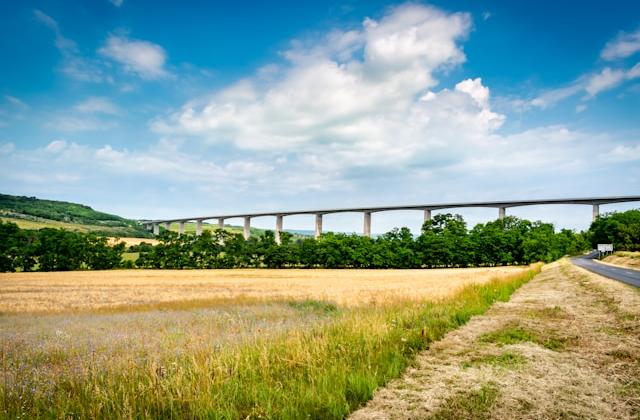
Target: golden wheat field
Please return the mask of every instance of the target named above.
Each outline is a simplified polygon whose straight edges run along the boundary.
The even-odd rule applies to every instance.
[[[281,414],[292,406],[304,414],[312,409],[289,398],[304,388],[300,398],[329,406],[338,404],[340,413],[328,417],[342,418],[348,409],[334,401],[345,383],[377,384],[399,375],[415,349],[487,308],[490,303],[510,292],[538,271],[538,267],[514,267],[423,270],[275,270],[259,269],[213,270],[127,270],[0,274],[0,418],[66,417],[111,418],[249,418],[285,418],[301,416]],[[272,414],[255,412],[271,407]]]
[[[126,237],[122,238],[114,237],[108,237],[108,243],[111,245],[115,245],[122,242],[125,243],[125,246],[128,247],[136,245],[140,245],[142,243],[146,243],[154,246],[160,243],[160,241],[156,239],[150,238],[136,238]]]
[[[479,268],[424,270],[293,270],[262,269],[214,270],[141,270],[11,273],[0,274],[0,313],[84,311],[98,309],[130,309],[137,306],[172,305],[178,307],[205,306],[209,304],[312,299],[333,302],[341,306],[356,306],[364,304],[383,304],[400,300],[418,300],[450,296],[462,287],[471,283],[484,283],[491,279],[525,271],[527,267]]]

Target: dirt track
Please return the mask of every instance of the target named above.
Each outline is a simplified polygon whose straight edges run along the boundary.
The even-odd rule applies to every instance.
[[[509,302],[496,304],[485,315],[473,318],[467,325],[449,334],[419,356],[414,366],[404,376],[378,391],[367,405],[352,415],[352,419],[441,418],[593,418],[640,418],[640,291],[636,289],[585,271],[564,260],[546,267],[542,273],[515,293]]]

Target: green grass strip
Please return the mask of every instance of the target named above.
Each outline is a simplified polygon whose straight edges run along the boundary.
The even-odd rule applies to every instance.
[[[254,340],[236,347],[142,364],[132,362],[129,368],[95,372],[90,369],[83,377],[62,374],[56,389],[46,395],[39,394],[37,390],[25,388],[22,392],[3,390],[0,401],[6,405],[0,412],[7,417],[38,417],[61,418],[71,417],[112,418],[223,418],[336,419],[344,417],[370,399],[376,389],[402,373],[413,360],[417,353],[476,315],[484,313],[495,301],[507,301],[513,292],[540,271],[539,264],[526,272],[509,278],[466,287],[453,297],[430,303],[399,303],[393,306],[364,308],[338,311],[330,321],[305,330],[301,329],[276,338]],[[315,303],[307,303],[314,310]]]

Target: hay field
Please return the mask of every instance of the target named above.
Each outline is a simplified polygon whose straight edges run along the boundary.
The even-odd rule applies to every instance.
[[[466,285],[473,283],[482,284],[491,279],[524,272],[528,267],[479,268],[424,270],[283,270],[251,269],[225,270],[127,270],[36,273],[0,273],[0,313],[85,311],[99,309],[128,310],[137,307],[170,307],[209,306],[213,304],[313,299],[332,302],[345,307],[374,304],[382,305],[400,300],[412,300],[435,299],[450,296]]]

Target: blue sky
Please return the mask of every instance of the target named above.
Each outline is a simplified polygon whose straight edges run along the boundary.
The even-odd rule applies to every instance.
[[[640,194],[640,2],[583,2],[579,8],[568,2],[511,2],[448,1],[400,3],[376,1],[346,2],[198,2],[192,3],[94,0],[90,2],[40,1],[2,2],[0,14],[0,192],[72,201],[133,218],[156,218],[239,212],[413,203]],[[548,207],[514,209],[511,214],[553,222],[562,227],[585,228],[590,220],[589,207]],[[380,232],[402,224],[417,230],[422,216],[416,212],[374,214],[372,230]],[[326,216],[325,228],[350,231],[361,227],[361,214]],[[461,210],[471,224],[495,218],[495,210]],[[312,217],[287,217],[284,228],[303,229],[312,227]],[[254,224],[271,228],[273,219],[257,219]],[[610,205],[602,210],[626,209],[633,205]]]

